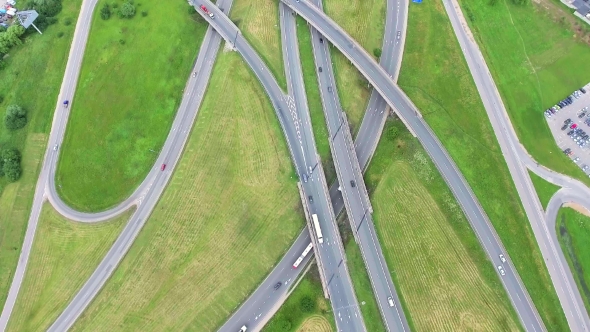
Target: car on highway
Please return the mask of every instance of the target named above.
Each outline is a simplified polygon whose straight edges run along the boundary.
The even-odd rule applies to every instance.
[[[282,283],[283,282],[278,282],[274,285],[274,289],[277,290],[281,287]]]
[[[390,307],[394,307],[395,305],[395,304],[392,297],[390,296],[387,298],[388,302],[388,303]]]
[[[500,254],[499,257],[500,259],[503,263],[507,261],[506,260],[503,254]]]
[[[319,43],[323,43],[323,38],[320,37],[319,41],[321,42]]]
[[[306,182],[307,184],[308,178],[307,174],[303,173],[302,176],[302,178],[305,184]]]
[[[313,203],[313,196],[309,195],[311,196],[308,196],[309,202],[312,203]]]
[[[330,92],[331,93],[332,92],[332,88],[330,85],[327,89],[329,93]]]
[[[353,188],[356,186],[355,181],[353,180],[351,180],[350,183]]]
[[[56,152],[58,148],[58,144],[54,144],[56,145],[53,147],[54,152],[55,150]]]
[[[69,101],[67,100],[66,99],[63,103],[64,107],[67,108],[69,104]]]
[[[318,67],[319,72],[321,73],[323,71],[322,68],[323,67]]]
[[[401,31],[397,31],[396,39],[398,39],[398,41],[401,37]]]
[[[248,326],[244,325],[240,328],[239,332],[246,332],[247,331],[247,327]]]
[[[161,167],[161,171],[164,171],[166,167],[166,164],[162,164]]]
[[[504,276],[505,274],[505,272],[502,266],[498,265],[500,266],[497,266],[498,269],[501,275]]]
[[[196,77],[197,73],[195,72],[193,72],[192,76],[193,78]]]

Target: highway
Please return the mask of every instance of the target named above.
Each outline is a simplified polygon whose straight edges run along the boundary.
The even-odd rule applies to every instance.
[[[406,319],[382,251],[372,219],[372,208],[364,182],[362,170],[358,160],[349,125],[339,100],[327,41],[323,42],[323,37],[316,30],[312,29],[312,41],[316,71],[325,118],[329,133],[329,141],[342,197],[356,242],[358,243],[385,328],[389,331],[409,331],[409,325]],[[385,104],[384,107],[368,113],[378,120],[385,118]],[[380,135],[382,127],[383,121],[378,121],[381,127],[377,126],[373,128],[374,135]],[[378,107],[380,102],[379,98],[375,97],[369,107]],[[389,297],[397,304],[393,307],[389,307]],[[400,50],[388,46],[387,51]],[[321,9],[321,2],[316,0],[316,5]],[[289,42],[297,43],[296,38],[292,38]],[[392,26],[392,20],[388,18],[388,23]],[[396,17],[390,14],[389,18]],[[385,43],[389,42],[386,36]],[[393,59],[389,58],[388,63]],[[323,70],[319,71],[320,66]]]
[[[247,65],[251,68],[266,91],[276,112],[287,142],[297,172],[302,180],[302,186],[306,197],[313,196],[313,204],[310,200],[306,207],[311,214],[317,214],[324,236],[324,243],[313,249],[320,264],[320,271],[327,281],[328,291],[338,329],[342,331],[366,331],[345,262],[345,254],[328,194],[328,190],[318,157],[310,124],[310,120],[305,99],[298,98],[301,94],[296,91],[296,84],[291,85],[294,90],[294,96],[283,94],[275,79],[262,60],[241,34],[239,30],[228,17],[209,1],[201,1],[216,17],[212,19],[196,6],[200,14],[241,54]],[[290,61],[287,67],[287,78],[288,82],[300,75],[300,68],[295,68],[301,64]]]
[[[485,251],[493,264],[497,274],[504,287],[523,326],[528,331],[544,331],[544,326],[516,272],[509,261],[504,265],[505,275],[501,276],[495,265],[502,264],[499,258],[499,254],[506,254],[500,240],[469,186],[448,154],[431,130],[421,117],[417,109],[399,88],[394,83],[390,75],[377,64],[366,51],[333,21],[314,6],[305,1],[298,2],[290,0],[282,0],[311,24],[346,56],[369,81],[380,94],[397,113],[400,118],[417,137],[434,162],[459,203]]]
[[[590,320],[570,270],[557,240],[555,226],[556,204],[564,202],[566,198],[589,208],[590,189],[578,181],[546,169],[534,161],[519,142],[515,131],[511,124],[505,107],[485,61],[462,14],[458,3],[453,0],[443,0],[444,5],[482,100],[498,141],[538,244],[570,328],[573,331],[588,331],[590,324]],[[561,189],[552,199],[545,214],[526,168],[528,168],[546,180],[569,190]]]

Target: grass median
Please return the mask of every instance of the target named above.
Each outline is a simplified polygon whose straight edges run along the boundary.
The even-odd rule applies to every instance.
[[[321,332],[336,331],[334,316],[331,309],[329,300],[324,298],[319,274],[317,266],[314,262],[309,270],[289,296],[285,302],[268,323],[263,327],[262,332],[294,332],[313,331]]]
[[[584,303],[587,312],[590,313],[590,251],[586,248],[590,240],[590,216],[581,213],[571,208],[563,208],[559,210],[556,222],[556,230],[561,247]]]
[[[62,12],[57,17],[59,22],[48,27],[41,35],[34,33],[28,36],[24,44],[11,49],[10,56],[5,59],[7,66],[2,71],[2,80],[0,80],[0,90],[4,100],[0,105],[3,111],[9,104],[18,104],[27,110],[28,124],[22,129],[11,133],[7,132],[4,125],[0,125],[0,146],[9,146],[17,148],[22,152],[23,175],[17,183],[7,184],[4,177],[0,179],[0,262],[0,307],[3,307],[18,260],[26,228],[36,184],[46,146],[52,118],[65,68],[75,26],[81,4],[81,0],[62,0]],[[65,25],[69,18],[73,23]]]
[[[210,331],[218,329],[229,316],[254,290],[283,255],[304,226],[300,198],[295,184],[297,180],[277,118],[262,87],[237,53],[220,51],[204,101],[184,153],[164,194],[131,249],[104,288],[73,328],[72,331],[155,330],[189,330]]]
[[[411,136],[400,121],[388,121],[372,162],[367,172],[366,179],[373,203],[375,224],[389,269],[397,285],[408,320],[412,322],[417,331],[499,330],[506,331],[516,331],[520,329],[519,322],[507,296],[494,270],[475,235],[451,192],[417,140]]]
[[[515,5],[509,0],[497,1],[460,1],[463,12],[474,34],[498,88],[520,141],[531,155],[540,163],[558,172],[574,176],[589,185],[590,180],[579,167],[560,151],[551,133],[544,116],[542,112],[590,81],[589,42],[583,42],[580,37],[582,33],[574,30],[566,24],[566,17],[573,16],[570,11],[563,11],[546,0],[532,1],[523,6]]]
[[[560,188],[560,187],[548,182],[535,174],[529,171],[530,176],[543,208],[546,208],[551,198]]]
[[[280,86],[285,92],[287,86],[282,51],[281,38],[281,34],[279,22],[279,1],[275,0],[234,0],[230,16],[231,20],[236,24],[248,41],[267,65]]]
[[[172,2],[166,6],[166,14],[162,15],[157,9],[161,3],[155,0],[144,0],[137,11],[147,11],[147,16],[137,15],[131,19],[121,19],[113,15],[109,20],[102,20],[98,9],[95,12],[68,123],[56,176],[59,194],[69,206],[84,211],[98,211],[114,206],[130,195],[151,169],[165,140],[180,102],[186,82],[190,75],[190,70],[207,27],[203,21],[193,19],[197,13],[189,14],[187,2]],[[96,7],[101,8],[105,0],[101,0]]]
[[[546,326],[559,331],[568,330],[568,325],[524,211],[491,126],[441,1],[434,1],[410,7],[407,34],[399,84],[418,108],[447,150],[468,182],[500,237]]]
[[[10,319],[7,331],[36,331],[47,330],[87,280],[104,256],[122,230],[133,211],[126,212],[110,221],[98,223],[87,224],[77,223],[66,219],[58,214],[49,204],[45,204],[40,217],[39,224],[25,277],[13,312]]]

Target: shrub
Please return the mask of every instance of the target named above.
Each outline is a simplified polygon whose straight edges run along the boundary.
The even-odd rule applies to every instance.
[[[387,137],[390,141],[394,141],[397,137],[399,133],[399,129],[395,126],[390,126],[387,130]]]
[[[120,38],[119,42],[122,46],[123,45],[125,44],[125,40],[121,39]]]
[[[0,59],[0,70],[2,70],[6,68],[6,62],[4,60]],[[0,103],[2,102],[2,98],[0,98]]]
[[[101,9],[100,14],[100,15],[103,20],[108,20],[111,16],[111,11],[110,7],[106,2]]]
[[[148,14],[148,12],[146,11],[142,11],[141,13],[142,17],[146,17]]]
[[[72,20],[71,18],[67,18],[63,20],[65,21],[63,22],[65,26],[68,26],[72,24]]]
[[[63,37],[64,33],[62,32],[58,32],[57,35],[58,39],[59,38]]]
[[[22,128],[26,125],[27,120],[26,117],[26,111],[21,107],[17,105],[11,105],[7,107],[5,118],[5,124],[6,128],[10,130],[14,130]]]
[[[375,48],[373,51],[373,53],[376,58],[380,58],[380,57],[382,53],[382,49],[380,48]]]
[[[1,160],[2,159],[1,163],[3,176],[6,176],[9,181],[13,182],[17,181],[20,177],[22,172],[20,163],[21,159],[21,156],[18,150],[10,148],[2,150]]]
[[[307,296],[304,296],[300,301],[301,312],[310,313],[314,311],[315,309],[316,303],[311,297]]]
[[[135,6],[129,1],[127,1],[122,4],[120,9],[119,10],[119,16],[122,18],[131,18],[135,15],[136,11]]]
[[[35,7],[38,12],[48,17],[52,17],[56,15],[60,12],[62,8],[62,3],[58,0],[45,0],[37,6]]]

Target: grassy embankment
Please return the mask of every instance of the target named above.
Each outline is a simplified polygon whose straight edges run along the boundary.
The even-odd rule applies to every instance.
[[[417,140],[412,137],[400,121],[388,123],[366,176],[367,184],[371,191],[376,226],[389,269],[401,295],[406,315],[413,323],[415,331],[497,330],[510,331],[519,330],[519,322],[507,296],[496,274],[451,192]]]
[[[278,5],[279,1],[275,0],[234,0],[230,16],[231,20],[236,24],[248,41],[259,54],[285,92],[287,86],[282,52],[280,27],[279,22],[279,10]]]
[[[324,8],[327,14],[345,30],[371,54],[376,47],[381,49],[385,23],[386,0],[371,0],[367,1],[355,0],[350,1],[336,0],[324,0]],[[344,55],[335,48],[331,46],[331,52],[337,86],[342,107],[347,114],[354,137],[358,131],[367,106],[371,91],[367,86],[367,82],[354,66],[350,63]]]
[[[80,0],[62,0],[62,12],[57,17],[59,22],[48,27],[41,35],[33,33],[28,36],[24,44],[13,48],[6,60],[7,66],[1,73],[0,90],[4,100],[0,105],[2,113],[9,104],[18,104],[27,110],[28,125],[12,134],[6,130],[4,125],[0,125],[0,146],[9,146],[18,148],[22,153],[23,175],[17,183],[7,184],[4,178],[0,178],[0,262],[0,308],[3,307],[18,259],[28,219],[36,185],[56,103],[81,2]],[[65,25],[69,18],[71,24]]]
[[[262,330],[264,332],[301,332],[306,331],[323,332],[336,331],[334,317],[332,313],[329,300],[324,298],[317,266],[315,262],[285,302],[273,317]]]
[[[590,81],[590,48],[578,38],[578,34],[554,15],[554,11],[544,9],[545,4],[537,5],[535,1],[523,6],[513,5],[511,0],[500,0],[492,7],[488,1],[460,1],[465,16],[468,21],[499,89],[513,125],[521,142],[532,156],[540,163],[556,171],[574,176],[589,185],[590,180],[576,164],[572,163],[558,148],[543,116],[543,110],[555,104],[583,85]]]
[[[267,97],[259,83],[237,53],[219,53],[209,88],[184,154],[170,184],[132,248],[102,291],[74,327],[73,331],[90,330],[94,331],[131,330],[194,330],[211,331],[217,329],[266,276],[304,226],[299,195],[295,185],[297,181],[278,122]]]
[[[529,224],[492,129],[445,11],[440,0],[410,7],[407,38],[399,81],[400,86],[421,111],[424,117],[462,172],[488,216],[514,263],[531,297],[545,324],[556,330],[568,330],[568,325]]]
[[[590,240],[590,217],[582,214],[570,208],[563,208],[559,210],[556,222],[556,230],[561,247],[570,269],[571,270],[587,310],[590,314],[590,252],[587,245]]]
[[[114,219],[107,222],[88,224],[77,223],[61,217],[49,204],[45,204],[40,217],[39,224],[28,267],[7,331],[36,331],[47,330],[91,274],[102,259],[117,237],[132,213],[128,211]]]
[[[560,188],[560,187],[548,182],[535,174],[529,171],[530,176],[543,208],[546,208],[551,198]]]
[[[157,12],[159,1],[145,0],[138,7],[138,14],[133,19],[121,19],[114,15],[108,20],[101,20],[99,10],[95,12],[69,120],[59,162],[56,178],[59,193],[66,203],[79,210],[90,211],[104,210],[119,203],[131,194],[152,168],[160,150],[170,129],[171,124],[180,102],[185,84],[207,26],[204,22],[197,23],[189,13],[187,2],[174,2],[167,5],[165,16]],[[139,11],[148,10],[148,16],[143,17]],[[100,8],[106,0],[102,0],[96,5]]]

